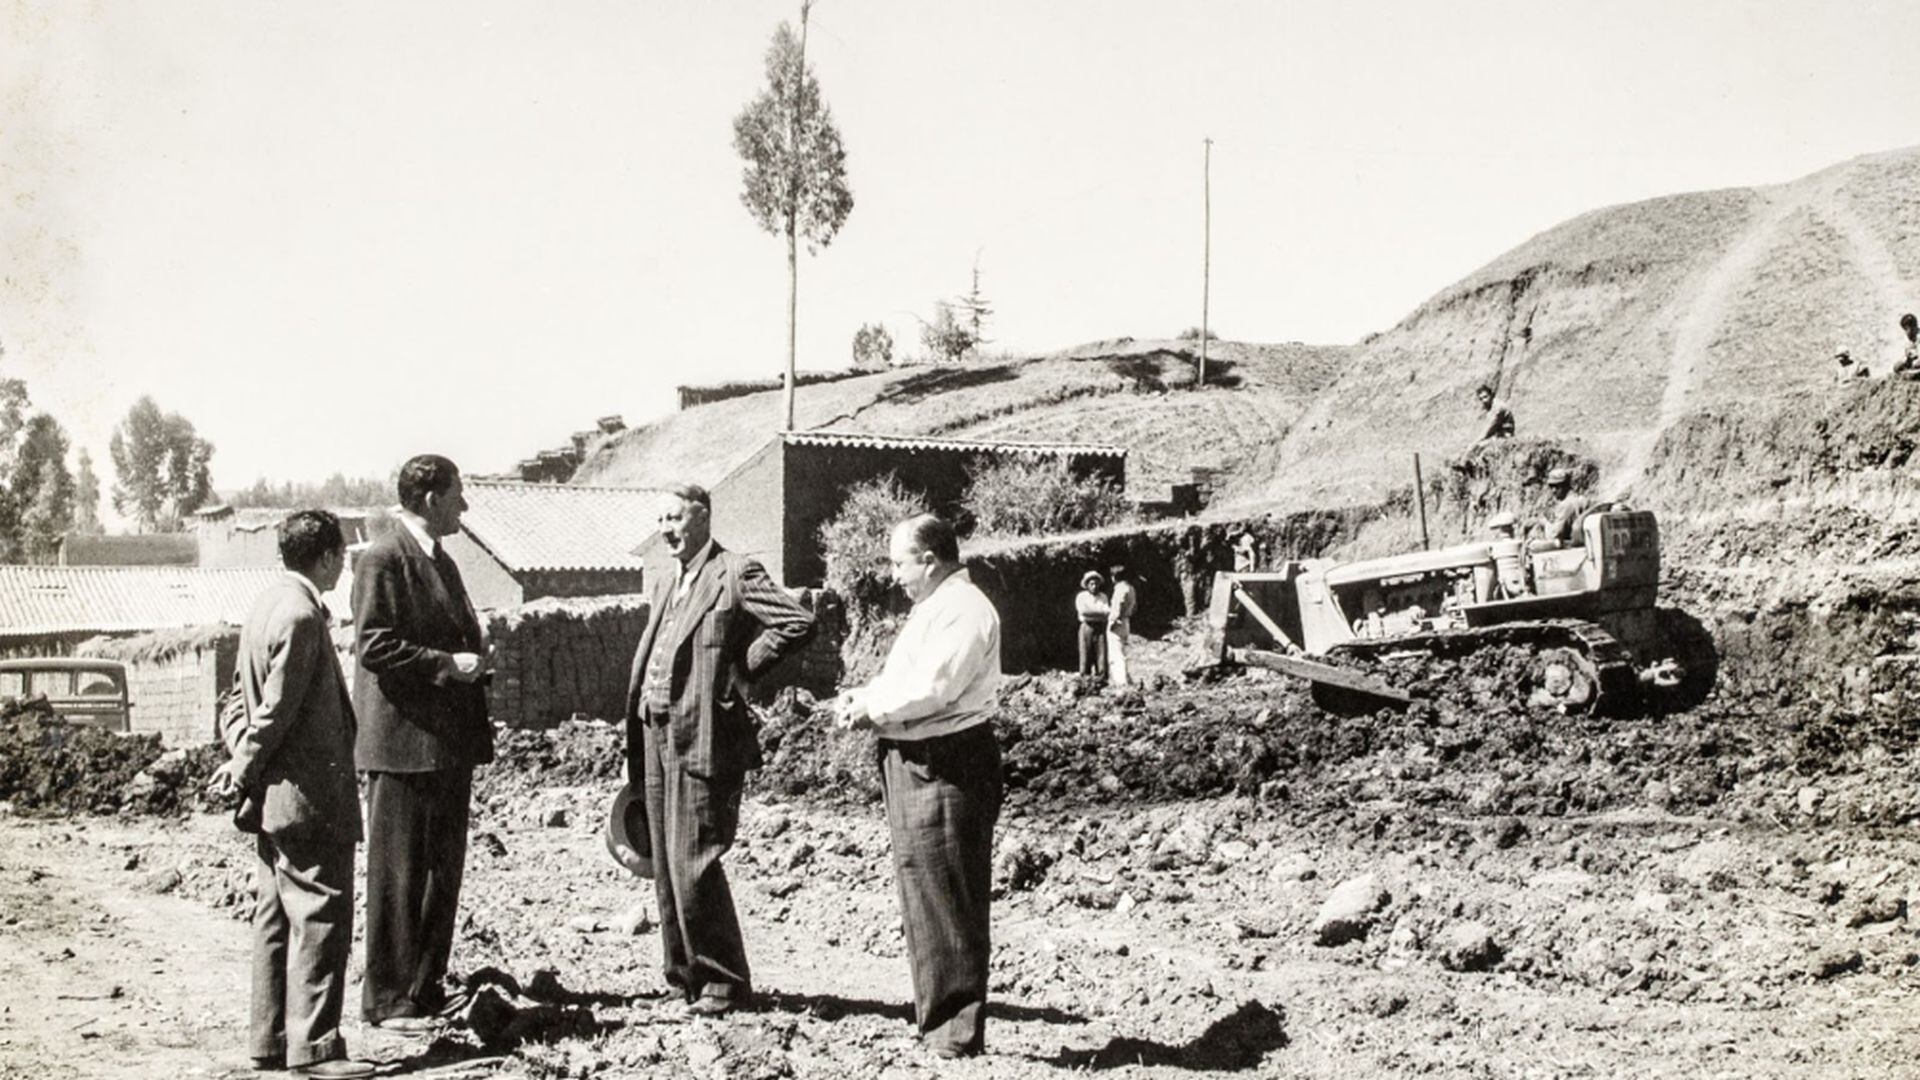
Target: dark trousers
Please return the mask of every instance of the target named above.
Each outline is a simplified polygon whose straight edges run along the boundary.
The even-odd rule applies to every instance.
[[[1079,626],[1079,673],[1083,675],[1092,674],[1104,680],[1107,674],[1106,635],[1106,622],[1092,623],[1082,621]]]
[[[249,1047],[253,1058],[284,1058],[290,1068],[343,1058],[346,1052],[340,1029],[353,927],[354,843],[298,840],[256,836],[257,865]]]
[[[989,723],[949,735],[923,740],[879,740],[879,766],[915,998],[915,1017],[924,1042],[972,1053],[983,1048],[990,951],[990,907],[992,836],[1002,800],[1001,754]]]
[[[372,1023],[395,1017],[431,1015],[445,1005],[444,977],[447,973],[466,854],[472,779],[470,766],[426,772],[371,772],[367,774],[367,818],[368,854],[365,974],[362,1007],[363,1018]]]
[[[702,778],[686,773],[674,748],[670,729],[649,719],[643,726],[644,780],[665,981],[690,999],[704,995],[743,1001],[751,995],[751,978],[740,925],[721,858],[736,838],[743,780],[739,778]]]

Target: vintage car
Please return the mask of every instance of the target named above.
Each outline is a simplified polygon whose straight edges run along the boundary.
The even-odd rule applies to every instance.
[[[85,724],[120,733],[131,731],[126,666],[118,661],[88,658],[51,657],[0,660],[0,698],[44,695],[56,713],[71,723]]]

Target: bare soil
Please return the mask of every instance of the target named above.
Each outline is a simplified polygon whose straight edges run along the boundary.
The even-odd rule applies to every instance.
[[[1913,713],[1896,693],[1858,712],[1811,700],[1783,707],[1726,691],[1688,712],[1620,721],[1542,717],[1444,694],[1405,714],[1343,719],[1315,709],[1298,686],[1260,672],[1185,683],[1147,649],[1148,692],[1094,692],[1064,676],[1017,681],[1005,698],[1009,804],[998,839],[994,1014],[987,1057],[938,1067],[960,1076],[1047,1076],[1063,1070],[1323,1076],[1909,1076],[1920,1053],[1920,940],[1909,913],[1920,898]],[[455,969],[484,1000],[467,1023],[421,1045],[349,1024],[350,1045],[394,1071],[437,1076],[895,1076],[934,1069],[915,1049],[886,838],[859,743],[825,738],[792,698],[767,717],[772,762],[750,799],[732,870],[765,1007],[726,1021],[677,1022],[658,975],[650,889],[614,866],[599,841],[600,817],[620,778],[618,729],[594,723],[510,735],[479,787]],[[243,1075],[249,852],[219,813],[46,816],[17,810],[0,828],[0,1074],[30,1076]],[[1322,907],[1341,883],[1368,878],[1369,901],[1324,933]]]

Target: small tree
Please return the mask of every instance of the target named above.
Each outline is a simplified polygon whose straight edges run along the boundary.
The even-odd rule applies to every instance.
[[[110,449],[117,477],[112,498],[116,510],[131,517],[142,531],[176,531],[184,519],[209,501],[212,495],[210,461],[214,448],[197,434],[191,422],[176,413],[163,414],[150,396],[141,396],[112,435]]]
[[[885,608],[891,583],[887,544],[894,524],[930,509],[923,495],[908,490],[891,474],[850,487],[838,513],[819,529],[819,538],[825,564],[824,586],[839,595],[853,614]]]
[[[98,534],[104,531],[99,515],[101,491],[99,479],[95,471],[90,452],[82,447],[77,453],[74,511],[74,531],[87,534]]]
[[[1015,458],[989,459],[972,469],[963,502],[974,523],[976,535],[1001,536],[1047,535],[1096,528],[1125,520],[1131,510],[1120,488],[1100,477],[1075,477],[1066,458]]]
[[[992,314],[991,302],[981,294],[979,262],[977,256],[972,270],[971,287],[966,295],[957,299],[955,305],[964,315],[963,319],[970,336],[970,349],[990,342],[984,335],[986,319]]]
[[[1179,333],[1178,340],[1196,342],[1202,339],[1203,331],[1199,326],[1190,326]],[[1210,329],[1204,330],[1204,338],[1209,341],[1220,341],[1219,335]]]
[[[863,370],[884,370],[892,365],[894,343],[891,335],[884,325],[876,323],[862,325],[852,340],[852,358],[854,367]]]
[[[65,463],[69,440],[60,425],[50,416],[41,412],[26,423],[15,462],[9,490],[10,502],[18,518],[13,534],[7,538],[6,557],[11,561],[47,561],[55,554],[60,537],[72,527],[74,483]]]
[[[936,361],[956,362],[963,358],[973,349],[977,342],[967,324],[958,317],[952,305],[944,301],[935,301],[933,320],[921,320],[921,341],[929,356]]]
[[[820,87],[805,61],[806,26],[812,0],[802,0],[800,35],[782,21],[766,54],[766,87],[734,120],[734,146],[744,161],[742,202],[765,232],[785,235],[789,267],[789,338],[784,406],[786,429],[793,429],[797,330],[797,241],[804,236],[810,255],[829,245],[853,209],[853,197],[846,178],[845,151]]]

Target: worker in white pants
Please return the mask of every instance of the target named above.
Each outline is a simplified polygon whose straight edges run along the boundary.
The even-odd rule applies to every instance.
[[[1114,686],[1128,686],[1130,681],[1127,655],[1130,633],[1130,619],[1137,605],[1137,594],[1126,567],[1120,563],[1111,567],[1112,590],[1109,602],[1109,616],[1107,632],[1107,644],[1109,683]]]

